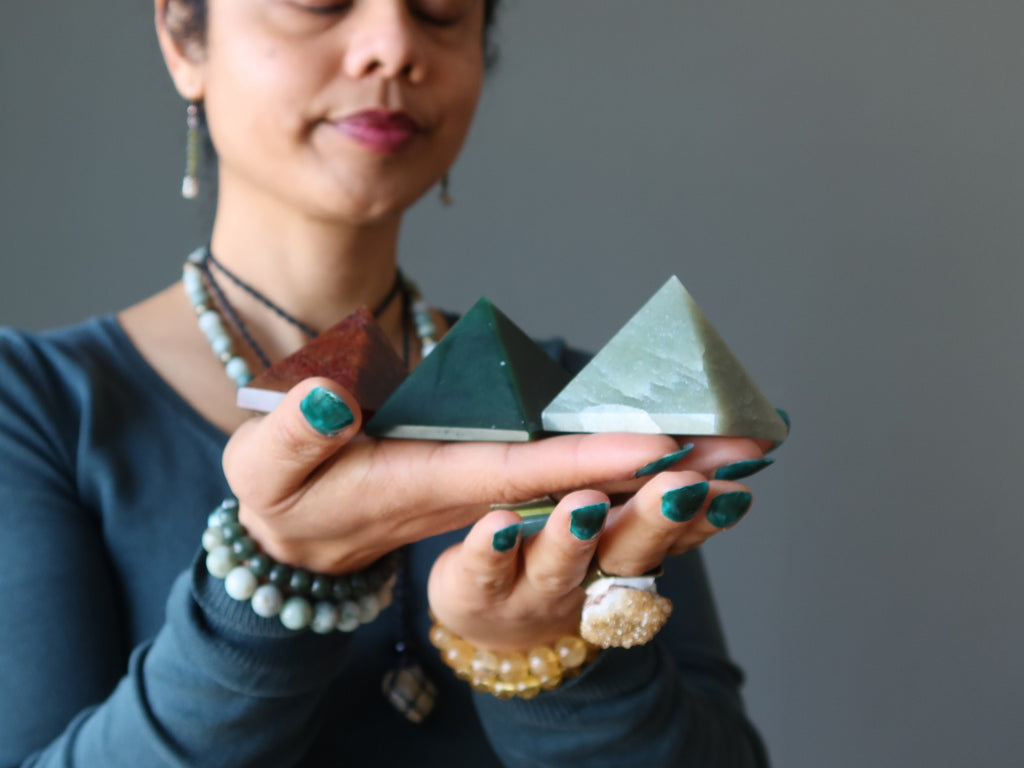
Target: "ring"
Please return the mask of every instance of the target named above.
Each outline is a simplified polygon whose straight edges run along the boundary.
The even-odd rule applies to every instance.
[[[627,577],[604,573],[595,563],[583,583],[587,595],[584,602],[580,625],[580,636],[589,643],[603,648],[616,647],[626,648],[647,643],[663,628],[672,612],[673,606],[670,600],[658,594],[655,579],[664,573],[662,566],[639,576]]]

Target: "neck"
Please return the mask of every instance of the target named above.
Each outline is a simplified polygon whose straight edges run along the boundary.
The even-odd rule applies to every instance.
[[[234,203],[239,197],[222,188],[210,246],[219,261],[290,314],[321,332],[362,306],[374,307],[388,292],[395,277],[400,216],[356,225],[311,218],[283,210],[278,202],[246,199],[244,205]],[[296,349],[304,340],[299,333],[224,279],[222,288],[274,360]],[[402,335],[400,301],[394,301],[378,320],[393,343],[399,343]]]

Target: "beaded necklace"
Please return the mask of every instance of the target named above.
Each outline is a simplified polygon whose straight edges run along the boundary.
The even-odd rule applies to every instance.
[[[211,346],[213,353],[222,363],[229,378],[239,388],[248,384],[253,377],[249,364],[238,352],[219,309],[219,305],[265,369],[271,367],[271,361],[249,331],[247,326],[229,301],[213,275],[211,265],[216,267],[233,282],[283,319],[299,329],[311,340],[318,334],[315,330],[293,316],[226,268],[213,256],[208,247],[204,246],[192,251],[183,267],[182,280],[184,289],[197,316],[199,325]],[[437,344],[437,330],[431,312],[415,284],[398,271],[389,293],[373,310],[373,316],[379,317],[399,293],[403,298],[403,357],[407,366],[410,357],[409,314],[421,346],[421,354],[424,358]],[[217,301],[211,301],[210,291]]]
[[[221,361],[229,378],[239,389],[254,379],[248,362],[239,354],[217,305],[222,308],[247,344],[266,369],[271,363],[219,286],[210,268],[212,264],[235,284],[280,317],[301,330],[310,339],[317,335],[315,330],[295,318],[221,264],[204,245],[192,252],[183,266],[182,283],[213,353]],[[437,695],[437,688],[419,662],[409,600],[412,589],[404,547],[396,551],[399,560],[398,577],[394,592],[399,637],[395,644],[398,660],[395,668],[387,672],[383,680],[383,693],[393,707],[414,723],[422,722],[432,709]],[[426,357],[438,343],[438,332],[430,310],[415,284],[399,271],[388,294],[372,312],[378,318],[399,293],[402,297],[403,359],[408,368],[410,356],[410,325],[414,326],[420,344],[422,357]],[[211,301],[207,284],[217,301]]]

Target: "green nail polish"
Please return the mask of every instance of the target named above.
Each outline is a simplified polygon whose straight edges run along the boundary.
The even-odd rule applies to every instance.
[[[758,472],[774,463],[774,459],[766,458],[735,462],[721,467],[717,469],[714,475],[714,479],[721,480],[736,480],[750,476]]]
[[[570,531],[576,538],[584,541],[592,539],[599,533],[609,509],[609,503],[603,502],[598,504],[588,505],[572,510],[571,517]]]
[[[767,451],[770,452],[775,450],[782,445],[785,439],[788,439],[791,428],[791,421],[788,412],[780,408],[775,408],[776,411],[785,424],[786,428],[786,438],[775,442],[773,444]]]
[[[733,491],[724,493],[714,498],[711,503],[707,515],[707,520],[713,525],[719,528],[723,528],[733,525],[743,517],[749,509],[752,502],[752,497],[750,493],[743,491]]]
[[[332,437],[338,434],[345,428],[353,423],[354,415],[345,401],[333,392],[322,387],[316,387],[307,394],[300,405],[300,409],[310,425],[318,432],[325,436]]]
[[[663,494],[661,504],[661,510],[663,515],[674,522],[681,523],[691,520],[699,510],[707,495],[709,488],[708,482],[704,481],[670,490]]]
[[[522,521],[508,526],[497,531],[493,534],[492,541],[493,549],[498,552],[506,552],[512,549],[517,542],[523,526]]]
[[[680,450],[666,455],[646,465],[636,472],[634,477],[639,478],[659,473],[672,466],[692,451],[695,446],[691,443],[683,446]]]

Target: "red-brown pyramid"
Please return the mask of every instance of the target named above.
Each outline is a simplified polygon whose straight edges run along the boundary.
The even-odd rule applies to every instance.
[[[406,377],[405,366],[368,309],[361,307],[289,356],[274,365],[238,391],[237,404],[242,408],[264,412],[272,410],[283,398],[285,393],[304,379],[314,376],[326,377],[342,385],[353,394],[365,414],[375,412]]]

